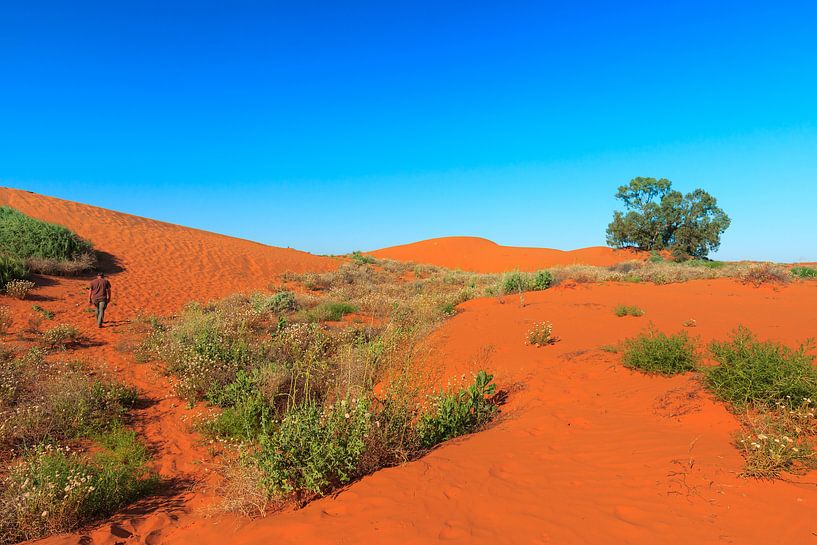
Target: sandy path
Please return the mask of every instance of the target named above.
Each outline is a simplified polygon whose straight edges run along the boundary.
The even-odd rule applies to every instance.
[[[515,270],[531,271],[560,265],[583,264],[601,266],[607,266],[626,261],[645,258],[645,254],[626,250],[616,250],[606,247],[592,247],[568,251],[544,248],[535,248],[502,246],[486,239],[474,237],[444,237],[376,250],[368,253],[376,257],[438,266],[475,272],[494,273]]]

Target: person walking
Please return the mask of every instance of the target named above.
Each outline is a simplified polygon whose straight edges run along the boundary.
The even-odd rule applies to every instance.
[[[95,312],[98,328],[103,328],[105,310],[111,299],[111,285],[103,273],[99,272],[94,280],[90,283],[89,300],[89,304],[95,307]]]

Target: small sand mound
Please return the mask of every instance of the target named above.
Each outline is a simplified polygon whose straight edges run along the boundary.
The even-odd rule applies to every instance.
[[[369,253],[375,257],[426,264],[483,273],[495,273],[517,269],[525,271],[531,271],[559,265],[581,264],[601,266],[607,266],[626,261],[645,258],[645,253],[628,250],[616,250],[606,247],[591,247],[568,251],[544,248],[537,248],[502,246],[484,238],[472,237],[443,237],[377,250]]]

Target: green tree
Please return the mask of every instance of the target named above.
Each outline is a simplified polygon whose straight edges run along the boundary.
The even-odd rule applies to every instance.
[[[716,199],[700,188],[685,195],[672,189],[671,181],[664,179],[637,177],[624,186],[620,186],[615,196],[623,202],[626,212],[615,211],[613,219],[607,229],[607,244],[614,247],[635,247],[642,250],[670,250],[678,257],[705,257],[720,246],[720,235],[729,227],[731,221],[724,211],[718,207]]]

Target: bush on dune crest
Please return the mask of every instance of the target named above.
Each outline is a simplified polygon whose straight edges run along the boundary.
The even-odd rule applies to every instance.
[[[0,253],[25,263],[29,270],[46,274],[78,274],[94,267],[97,262],[91,244],[63,226],[38,220],[7,206],[1,206],[0,211]],[[0,270],[4,268],[0,260]]]

